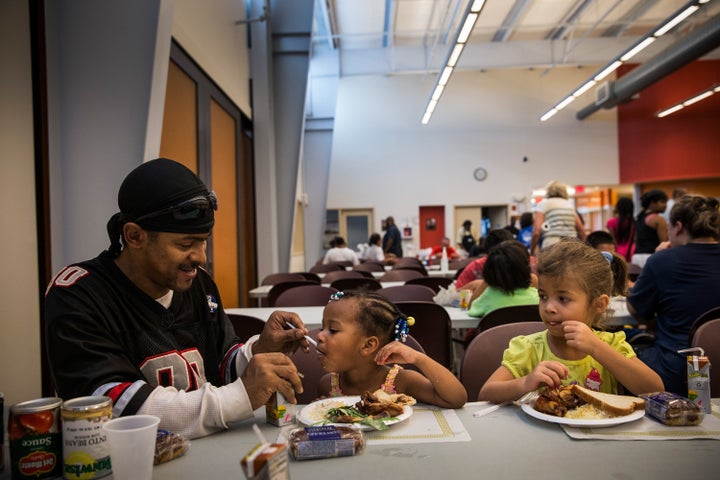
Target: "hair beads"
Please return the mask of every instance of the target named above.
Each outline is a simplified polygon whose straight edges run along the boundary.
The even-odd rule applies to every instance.
[[[409,333],[409,327],[413,325],[415,321],[413,317],[408,317],[405,319],[401,317],[397,319],[395,324],[394,331],[394,339],[398,341],[405,342]]]

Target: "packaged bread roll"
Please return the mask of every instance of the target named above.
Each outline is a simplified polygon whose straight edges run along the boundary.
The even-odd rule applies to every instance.
[[[704,413],[698,405],[689,399],[671,392],[656,392],[640,395],[645,401],[645,409],[647,414],[655,418],[666,425],[675,426],[680,426],[697,425],[701,423],[704,417]]]
[[[341,426],[324,425],[326,426],[313,426],[295,429],[290,433],[289,442],[290,453],[294,459],[301,460],[359,455],[364,451],[366,440],[363,432],[357,428]]]

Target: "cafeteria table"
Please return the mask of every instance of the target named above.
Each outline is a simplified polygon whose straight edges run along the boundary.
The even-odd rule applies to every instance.
[[[365,452],[357,456],[299,461],[289,460],[289,475],[294,480],[343,479],[382,479],[477,478],[500,479],[557,480],[564,478],[641,480],[690,478],[697,479],[716,478],[720,467],[720,440],[704,439],[640,440],[594,439],[573,440],[559,425],[530,417],[517,406],[509,405],[476,419],[472,414],[480,408],[480,402],[472,402],[455,412],[470,441],[447,442],[431,440],[426,443],[367,444]],[[204,438],[192,440],[187,455],[154,467],[153,476],[155,480],[173,480],[207,478],[245,479],[240,467],[240,459],[259,442],[251,424],[256,423],[267,440],[274,441],[282,429],[266,423],[264,408],[256,410],[254,418],[231,425],[230,429]],[[714,399],[714,417],[720,417],[720,399]],[[371,432],[368,439],[381,432]],[[414,418],[410,416],[405,422],[412,422]]]
[[[312,306],[308,307],[284,307],[280,308],[270,307],[262,307],[228,308],[224,310],[228,313],[247,315],[259,318],[266,321],[272,312],[278,310],[289,311],[297,313],[309,329],[320,327],[322,323],[322,317],[324,306]],[[472,328],[476,328],[480,318],[468,316],[468,311],[460,308],[446,305],[444,307],[450,317],[453,329]],[[624,325],[637,325],[637,320],[632,317],[626,310],[619,309],[615,311],[615,315],[606,325],[606,327],[620,327]]]
[[[258,307],[236,308],[229,308],[225,309],[226,313],[248,315],[259,318],[266,321],[273,312],[279,310],[294,312],[298,314],[308,328],[308,329],[317,328],[322,325],[322,318],[324,306],[311,306],[309,307]],[[473,328],[477,326],[478,322],[478,318],[469,316],[467,310],[449,306],[444,306],[450,317],[453,328]]]

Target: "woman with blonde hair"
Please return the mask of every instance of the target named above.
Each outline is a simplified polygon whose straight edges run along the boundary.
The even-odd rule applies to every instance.
[[[535,209],[530,251],[533,255],[538,247],[544,249],[567,237],[576,237],[584,240],[586,235],[583,224],[573,205],[568,198],[567,188],[565,184],[554,180],[547,185],[545,199],[538,203]]]

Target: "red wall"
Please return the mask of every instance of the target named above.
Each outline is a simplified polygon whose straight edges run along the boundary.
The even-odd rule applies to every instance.
[[[419,240],[420,249],[430,248],[441,244],[442,239],[445,235],[445,211],[444,206],[420,206],[419,219],[419,232],[420,236]],[[435,229],[430,231],[427,227],[427,221],[432,218],[435,219]]]
[[[639,97],[618,107],[619,164],[621,183],[641,183],[677,179],[690,179],[720,177],[720,93],[663,118],[655,118],[655,113],[686,99],[720,82],[720,60],[694,62],[672,73],[639,93]],[[618,77],[627,73],[636,66],[620,66]]]

